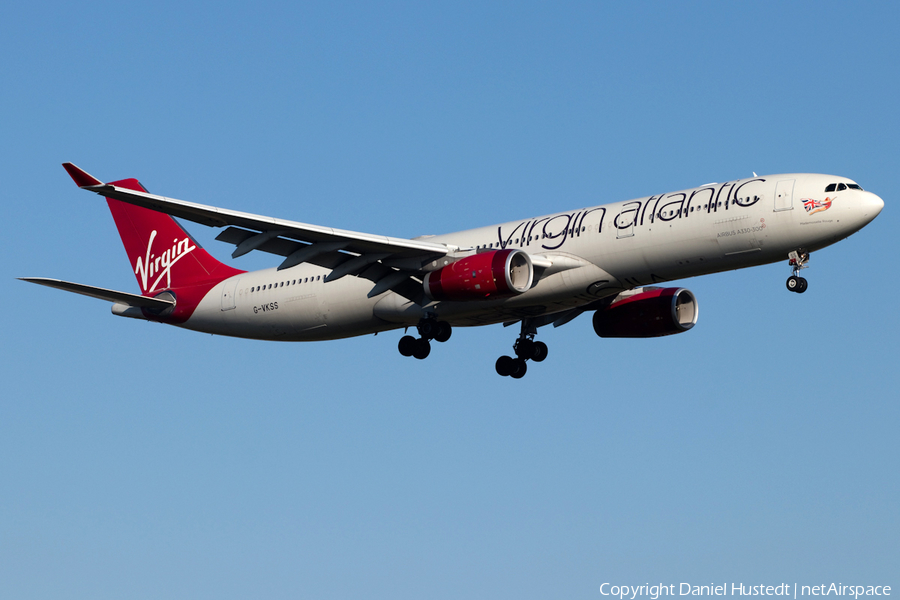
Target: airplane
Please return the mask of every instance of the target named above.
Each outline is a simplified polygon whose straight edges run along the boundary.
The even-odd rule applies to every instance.
[[[562,326],[585,312],[593,312],[593,328],[599,337],[648,338],[690,331],[698,320],[698,301],[689,289],[658,286],[663,282],[788,260],[787,290],[803,294],[809,283],[800,273],[809,266],[810,253],[842,240],[871,222],[883,210],[884,200],[843,176],[794,173],[748,178],[520,220],[449,234],[401,239],[260,216],[151,194],[134,178],[104,183],[69,162],[62,164],[78,187],[105,196],[141,291],[135,294],[53,279],[29,277],[22,280],[109,301],[114,315],[163,323],[207,333],[253,339],[285,341],[331,340],[414,327],[419,336],[401,336],[397,347],[403,356],[425,359],[431,351],[431,341],[447,342],[454,326],[520,325],[512,356],[500,356],[494,366],[498,374],[518,379],[527,372],[527,361],[542,362],[548,355],[547,345],[534,339],[540,326]],[[279,266],[247,273],[214,259],[173,217],[223,229],[215,239],[234,245],[233,259],[257,250],[281,257]]]

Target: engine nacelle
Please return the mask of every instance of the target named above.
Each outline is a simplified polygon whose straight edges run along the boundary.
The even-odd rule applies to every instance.
[[[643,291],[616,299],[609,306],[596,310],[593,319],[593,326],[598,336],[603,337],[636,338],[659,337],[683,332],[695,326],[698,316],[698,305],[695,297],[689,290],[682,288],[648,288]]]
[[[474,300],[517,295],[526,292],[532,285],[535,270],[528,254],[520,250],[505,249],[480,253],[464,258],[427,274],[424,280],[425,293],[434,300]]]

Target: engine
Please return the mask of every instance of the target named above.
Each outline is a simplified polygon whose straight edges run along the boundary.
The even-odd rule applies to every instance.
[[[684,332],[695,326],[698,316],[698,305],[695,297],[689,290],[682,288],[646,288],[636,293],[618,296],[609,306],[596,310],[593,319],[594,330],[599,337],[635,338],[658,337]]]
[[[473,300],[511,296],[523,293],[532,287],[534,275],[533,265],[528,254],[520,250],[506,249],[480,253],[462,259],[427,274],[424,280],[425,293],[434,300]]]

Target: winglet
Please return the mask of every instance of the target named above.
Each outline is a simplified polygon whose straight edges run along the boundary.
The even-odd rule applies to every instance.
[[[71,163],[67,162],[62,164],[70,176],[78,186],[82,188],[85,187],[102,185],[103,183],[92,176]]]

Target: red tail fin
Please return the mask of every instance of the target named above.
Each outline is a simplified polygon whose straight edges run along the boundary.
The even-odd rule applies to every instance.
[[[225,265],[210,255],[169,215],[113,199],[106,198],[143,296],[156,296],[163,292],[170,292],[177,302],[173,311],[156,314],[143,310],[146,318],[173,323],[180,323],[186,321],[209,291],[219,282],[244,272]],[[102,185],[100,181],[70,163],[65,162],[64,166],[79,187],[88,187]],[[110,184],[137,191],[146,191],[136,179],[124,179]]]
[[[211,287],[222,280],[242,272],[220,262],[210,255],[169,215],[108,198],[108,204],[143,295],[152,296],[162,291],[200,285]],[[125,179],[110,183],[116,186],[139,191],[146,191],[136,179]]]
[[[144,315],[149,319],[178,323],[186,321],[209,291],[221,281],[244,272],[225,265],[208,254],[170,215],[110,198],[106,199],[143,295],[152,297],[168,291],[176,300],[174,311],[155,314],[144,310]],[[103,186],[102,182],[71,163],[63,163],[64,167],[78,186],[93,191],[103,191],[95,188]],[[117,187],[147,192],[136,179],[125,179],[109,184]]]

